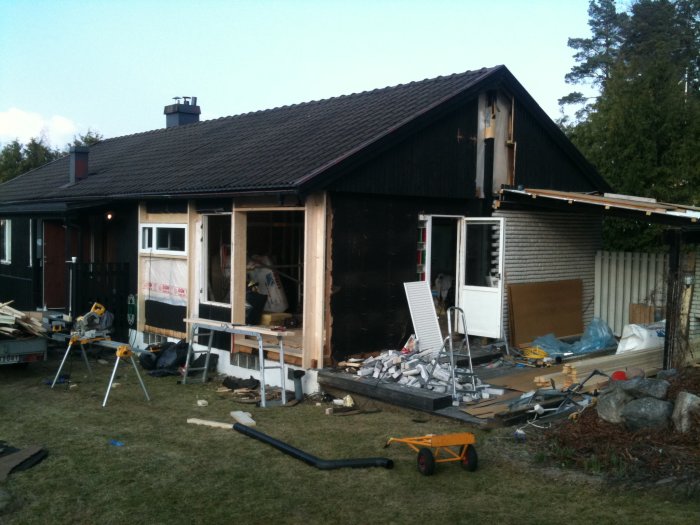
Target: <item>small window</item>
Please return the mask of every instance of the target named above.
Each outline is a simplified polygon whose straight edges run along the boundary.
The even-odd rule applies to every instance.
[[[12,221],[7,219],[0,219],[0,263],[7,264],[11,264],[11,227]]]
[[[187,226],[183,224],[149,224],[140,226],[140,239],[139,243],[141,252],[157,254],[172,255],[185,255],[187,251]]]

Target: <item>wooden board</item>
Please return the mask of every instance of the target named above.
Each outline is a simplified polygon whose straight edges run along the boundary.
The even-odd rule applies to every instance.
[[[527,392],[534,389],[534,381],[535,377],[541,376],[546,373],[554,374],[562,371],[562,365],[554,365],[547,368],[532,368],[514,369],[510,374],[494,377],[490,377],[484,381],[493,386],[508,388],[513,390],[517,390],[521,392]]]
[[[552,333],[559,338],[581,334],[583,330],[582,304],[583,284],[581,279],[514,284],[509,285],[509,306],[512,344],[519,346],[531,342],[538,337]]]
[[[629,306],[629,324],[649,324],[654,322],[654,307],[650,305],[631,303]]]

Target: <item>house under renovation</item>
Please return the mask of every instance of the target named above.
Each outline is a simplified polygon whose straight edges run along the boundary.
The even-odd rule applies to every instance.
[[[69,155],[3,184],[0,188],[1,290],[20,309],[44,308],[83,313],[97,300],[115,314],[115,337],[129,337],[141,346],[162,338],[180,339],[188,336],[187,318],[287,327],[294,335],[285,339],[285,361],[291,366],[313,371],[356,354],[400,347],[413,330],[402,283],[427,279],[442,302],[461,306],[467,314],[469,334],[498,339],[508,337],[506,282],[579,279],[583,324],[591,318],[596,250],[600,248],[600,215],[493,207],[501,188],[531,188],[588,193],[610,191],[606,183],[503,65],[339,97],[204,121],[195,97],[165,107],[165,128],[101,141],[89,147],[74,147]],[[260,366],[249,337],[218,334],[214,342],[220,372],[247,377]]]

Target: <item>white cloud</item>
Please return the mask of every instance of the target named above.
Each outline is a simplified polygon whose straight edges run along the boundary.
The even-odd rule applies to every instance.
[[[15,108],[11,108],[5,111],[0,111],[0,143],[5,144],[17,139],[22,143],[26,143],[33,137],[44,137],[53,147],[61,147],[72,140],[77,131],[77,125],[68,118],[58,115],[54,115],[47,118],[38,113],[30,112]]]

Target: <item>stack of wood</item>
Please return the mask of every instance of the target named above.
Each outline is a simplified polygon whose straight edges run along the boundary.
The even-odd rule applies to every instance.
[[[663,347],[632,351],[618,354],[576,361],[564,364],[560,372],[534,377],[534,383],[537,388],[551,388],[552,380],[556,388],[565,389],[582,382],[595,370],[602,372],[610,376],[617,371],[623,371],[627,373],[642,371],[646,377],[654,375],[663,368]],[[607,377],[596,375],[588,380],[584,386],[584,391],[591,391],[602,386],[609,381]]]
[[[43,337],[46,336],[46,331],[40,320],[33,317],[26,313],[15,309],[9,306],[13,301],[0,304],[0,335],[13,338],[19,338],[39,336]]]

